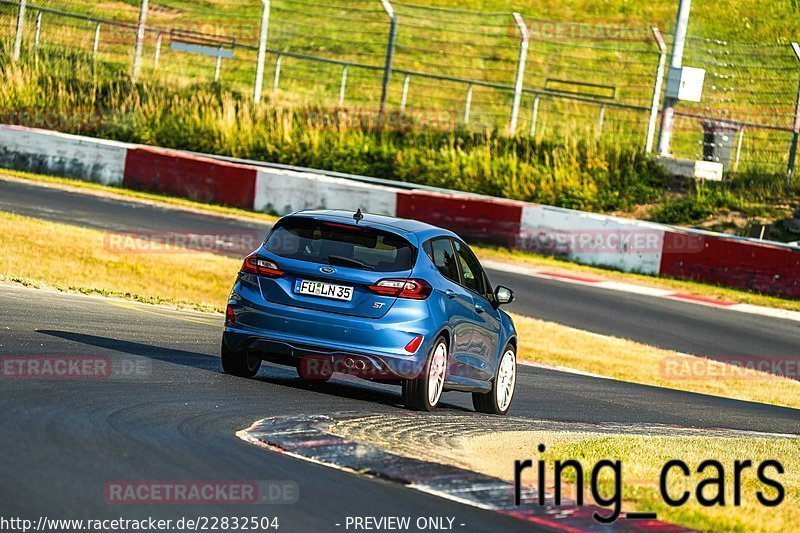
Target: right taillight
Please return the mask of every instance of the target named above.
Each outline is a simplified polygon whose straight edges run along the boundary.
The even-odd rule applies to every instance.
[[[373,292],[381,295],[420,300],[425,299],[430,295],[432,288],[426,281],[419,279],[384,279],[379,281],[374,285],[368,287]]]
[[[270,277],[277,277],[282,276],[284,272],[280,270],[277,264],[269,260],[251,254],[250,256],[246,257],[241,268],[241,272]]]

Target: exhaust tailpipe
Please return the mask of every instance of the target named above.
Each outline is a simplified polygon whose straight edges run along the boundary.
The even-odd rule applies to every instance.
[[[356,370],[362,371],[366,369],[366,363],[362,360],[358,360],[354,363]]]
[[[349,368],[353,368],[355,363],[354,359],[349,357],[344,359],[344,363],[345,367]]]

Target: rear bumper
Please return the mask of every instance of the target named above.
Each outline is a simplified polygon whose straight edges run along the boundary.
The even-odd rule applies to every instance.
[[[223,342],[231,349],[248,351],[256,354],[267,361],[290,366],[300,364],[302,360],[311,360],[312,364],[306,364],[312,374],[316,371],[322,372],[325,368],[340,373],[347,373],[361,378],[385,381],[416,377],[421,370],[423,362],[418,360],[416,356],[410,356],[406,358],[399,358],[390,354],[363,353],[324,346],[301,343],[294,340],[272,338],[265,336],[267,332],[255,334],[227,326],[223,335]]]
[[[263,299],[257,287],[240,281],[236,285],[229,305],[235,315],[235,324],[226,326],[223,339],[229,349],[251,351],[270,361],[290,365],[298,363],[300,359],[309,358],[332,364],[337,371],[358,370],[344,365],[350,361],[365,363],[361,377],[383,379],[414,378],[420,373],[436,331],[424,301],[409,302],[409,305],[395,305],[381,319],[369,319],[275,304]],[[423,336],[423,343],[414,354],[408,353],[403,348],[417,336]]]

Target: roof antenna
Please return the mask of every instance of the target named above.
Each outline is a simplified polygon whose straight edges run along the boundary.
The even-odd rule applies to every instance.
[[[356,212],[353,216],[353,218],[358,224],[364,217],[359,207]]]

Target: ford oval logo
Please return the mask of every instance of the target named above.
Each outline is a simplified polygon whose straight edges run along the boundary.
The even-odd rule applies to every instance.
[[[334,268],[330,267],[321,267],[320,270],[323,273],[328,274],[332,274],[336,272],[336,271]]]

